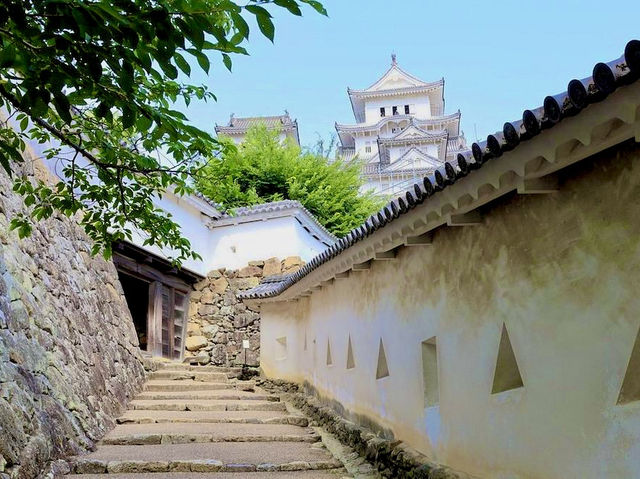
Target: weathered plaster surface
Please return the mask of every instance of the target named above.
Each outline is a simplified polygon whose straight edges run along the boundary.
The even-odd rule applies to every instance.
[[[80,228],[70,219],[58,215],[35,226],[31,237],[21,240],[7,227],[12,216],[24,208],[19,197],[11,192],[11,180],[0,170],[0,477],[32,478],[42,472],[49,461],[88,449],[113,425],[114,418],[141,385],[144,375],[136,334],[113,263],[89,255],[91,244]]]
[[[617,399],[640,323],[640,160],[640,146],[628,142],[564,171],[559,193],[545,195],[511,196],[485,208],[483,225],[442,228],[435,233],[433,245],[400,249],[396,261],[376,261],[368,271],[356,272],[296,302],[262,304],[262,368],[268,376],[310,383],[325,398],[339,401],[352,416],[365,415],[434,460],[460,470],[490,478],[640,477],[640,400],[617,406]],[[525,387],[491,395],[492,384],[503,323],[506,327]],[[439,406],[425,408],[422,373],[421,342],[436,336],[439,377]],[[390,376],[375,380],[379,338],[383,339]],[[277,337],[287,337],[287,358],[275,360],[272,352]],[[350,334],[356,368],[346,369],[347,344]],[[330,337],[333,365],[325,365],[326,343]]]

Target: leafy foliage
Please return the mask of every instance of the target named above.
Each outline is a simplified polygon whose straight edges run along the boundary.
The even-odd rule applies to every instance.
[[[227,0],[6,0],[0,4],[0,106],[8,112],[8,119],[0,125],[0,164],[7,173],[20,172],[26,140],[33,139],[46,145],[46,159],[58,165],[57,172],[61,180],[54,185],[23,176],[15,177],[15,189],[31,209],[31,217],[17,215],[10,224],[23,236],[30,234],[32,222],[52,216],[57,211],[70,216],[79,212],[83,226],[95,243],[94,254],[101,250],[109,257],[113,240],[132,238],[132,227],[147,234],[147,243],[175,250],[177,263],[189,257],[197,257],[171,217],[153,205],[154,198],[170,189],[179,195],[191,191],[191,178],[207,159],[224,149],[211,135],[188,124],[185,116],[174,108],[176,101],[209,100],[216,98],[206,87],[185,83],[181,80],[192,73],[194,65],[208,73],[211,68],[211,53],[217,53],[228,70],[232,68],[232,54],[247,54],[243,45],[250,36],[249,19],[254,18],[262,34],[273,41],[275,30],[269,8],[283,8],[295,15],[302,15],[301,5],[306,4],[323,15],[327,12],[316,0],[250,0],[243,5]]]
[[[362,183],[360,176],[360,166],[357,162],[345,163],[339,160],[329,161],[325,156],[312,152],[304,152],[292,141],[281,142],[277,131],[259,125],[251,128],[247,134],[243,143],[237,147],[233,146],[231,140],[226,140],[225,153],[216,161],[212,161],[202,168],[196,178],[196,186],[204,195],[228,208],[233,208],[286,199],[299,201],[332,233],[341,236],[360,224],[371,214],[379,209],[385,201],[369,193],[359,194]]]

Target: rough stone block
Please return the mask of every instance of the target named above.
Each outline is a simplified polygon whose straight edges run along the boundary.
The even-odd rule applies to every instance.
[[[207,338],[204,336],[192,336],[185,339],[185,348],[190,351],[197,351],[207,346],[208,342]]]
[[[75,463],[74,469],[75,473],[80,474],[104,474],[107,470],[107,463],[104,461],[80,459]]]
[[[199,324],[193,322],[189,322],[187,326],[187,335],[190,336],[200,336],[203,334],[201,330],[201,328]]]
[[[221,461],[210,459],[204,460],[194,460],[190,461],[191,472],[217,472],[223,470],[224,465]]]
[[[237,278],[232,280],[231,285],[235,288],[239,290],[243,290],[250,289],[256,286],[260,283],[260,279],[256,277],[251,277],[247,278]]]
[[[229,283],[227,279],[223,277],[221,277],[211,282],[210,287],[211,291],[214,293],[219,295],[224,293],[224,292],[229,285]]]
[[[216,302],[218,295],[210,291],[203,293],[200,300],[202,304],[208,305],[212,305]]]
[[[208,325],[201,328],[202,335],[205,336],[210,339],[215,337],[218,332],[220,328],[218,325]]]
[[[261,268],[257,266],[251,266],[251,265],[243,268],[238,271],[237,275],[239,278],[243,278],[256,276],[257,277],[262,276],[263,273]]]
[[[126,473],[148,473],[167,472],[169,469],[169,462],[161,461],[110,461],[107,466],[107,471],[109,474]]]
[[[264,262],[263,272],[263,276],[269,276],[274,275],[281,274],[282,269],[281,265],[281,261],[277,258],[273,257],[274,258],[270,258]]]
[[[303,262],[300,256],[291,256],[286,258],[282,261],[282,266],[284,270],[286,270],[297,266],[298,267],[303,265]]]
[[[202,316],[209,316],[215,314],[218,310],[218,309],[215,305],[205,304],[201,304],[198,309],[198,314]]]

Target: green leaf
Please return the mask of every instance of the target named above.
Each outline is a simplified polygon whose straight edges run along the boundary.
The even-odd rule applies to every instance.
[[[137,118],[136,123],[136,127],[138,131],[146,131],[151,127],[153,123],[151,119],[143,115],[141,115]]]
[[[301,2],[309,5],[315,10],[319,13],[325,16],[328,16],[328,12],[322,4],[322,3],[316,0],[300,0]]]
[[[250,12],[257,16],[260,15],[267,16],[265,17],[271,18],[271,14],[263,7],[256,5],[246,5],[245,9]]]
[[[174,55],[174,60],[176,64],[185,74],[189,76],[191,73],[191,68],[189,64],[184,58],[182,55],[176,52]]]
[[[256,15],[256,19],[259,28],[262,33],[266,37],[272,42],[274,41],[275,28],[270,16],[260,15]]]
[[[128,106],[124,106],[122,110],[122,125],[124,129],[128,129],[135,124],[136,117],[136,113],[134,109]]]
[[[230,17],[234,27],[236,28],[238,32],[243,38],[248,39],[249,35],[250,29],[248,24],[242,16],[236,13],[231,13]]]
[[[289,12],[297,16],[301,16],[303,14],[302,13],[296,1],[294,0],[274,0],[274,3],[279,6],[282,7],[286,8]]]
[[[23,163],[24,159],[21,153],[17,148],[6,143],[0,140],[0,149],[4,150],[7,157],[17,163]]]
[[[227,69],[231,72],[232,70],[232,61],[230,57],[230,56],[225,53],[222,53],[223,61],[223,62]]]
[[[12,170],[11,170],[9,158],[2,152],[0,152],[0,164],[9,176],[10,177],[12,177]]]
[[[178,71],[177,71],[176,67],[169,63],[161,63],[160,65],[163,70],[164,73],[172,80],[176,79],[178,75]]]
[[[207,73],[209,72],[210,66],[210,62],[209,58],[205,54],[198,50],[194,49],[188,49],[189,52],[193,54],[196,58],[198,63],[203,70]]]
[[[10,223],[10,230],[18,230],[18,235],[20,239],[27,237],[32,233],[32,227],[28,220],[22,217],[18,217],[12,219]]]
[[[70,103],[67,97],[63,94],[59,94],[54,97],[53,102],[56,110],[61,118],[68,124],[72,123],[71,111],[70,113],[71,108]]]
[[[8,68],[13,66],[15,62],[16,58],[16,50],[13,44],[9,44],[4,47],[0,53],[0,68]]]

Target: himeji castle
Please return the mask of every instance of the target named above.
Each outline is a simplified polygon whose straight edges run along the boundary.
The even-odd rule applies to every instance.
[[[336,123],[336,128],[341,144],[338,155],[347,161],[357,157],[364,162],[362,173],[365,180],[364,189],[372,189],[382,194],[393,194],[401,191],[412,185],[416,179],[428,174],[448,160],[455,162],[456,154],[467,150],[465,138],[460,131],[460,111],[446,115],[444,105],[444,79],[427,83],[402,70],[397,64],[396,56],[392,55],[391,66],[383,76],[371,86],[363,90],[347,89],[356,122],[350,125]]]

